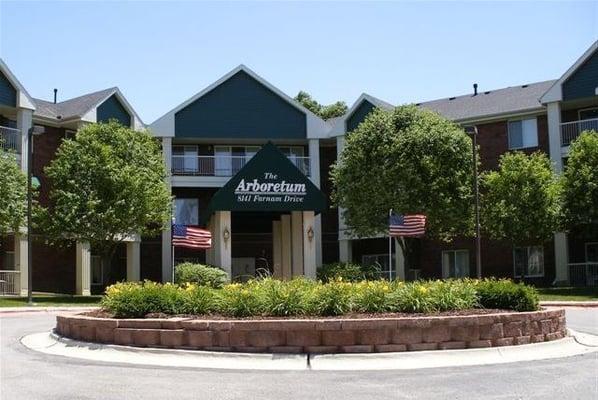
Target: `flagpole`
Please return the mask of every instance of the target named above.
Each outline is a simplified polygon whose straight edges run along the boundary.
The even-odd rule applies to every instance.
[[[388,259],[390,276],[390,280],[392,280],[392,242],[390,228],[390,218],[392,214],[392,207],[389,211],[389,220],[388,218],[389,232],[388,240],[389,248],[388,246],[389,252],[389,257]]]

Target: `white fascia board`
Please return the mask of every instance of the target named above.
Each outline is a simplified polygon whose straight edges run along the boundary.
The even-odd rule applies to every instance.
[[[544,104],[558,101],[562,101],[562,85],[569,77],[575,73],[580,66],[590,57],[591,57],[598,48],[598,41],[595,41],[584,53],[581,57],[577,59],[575,63],[562,75],[540,99],[540,101]]]
[[[32,110],[36,109],[34,100],[33,100],[24,87],[15,76],[1,58],[0,61],[0,70],[3,74],[9,81],[16,91],[17,96],[16,97],[17,102],[16,106],[19,108],[23,108]]]
[[[306,115],[307,138],[315,138],[326,137],[329,128],[326,122],[286,94],[264,79],[245,65],[241,64],[193,96],[177,106],[161,117],[149,125],[149,129],[157,136],[162,137],[174,137],[174,117],[176,113],[210,92],[239,72],[243,71],[291,105],[301,111]]]

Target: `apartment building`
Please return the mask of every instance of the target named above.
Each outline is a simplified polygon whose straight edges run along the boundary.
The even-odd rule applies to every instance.
[[[190,260],[221,266],[234,279],[247,279],[262,268],[283,279],[299,275],[314,276],[318,265],[338,261],[352,261],[364,264],[378,263],[388,277],[422,278],[465,277],[475,274],[475,247],[472,238],[458,238],[448,244],[422,239],[416,251],[417,266],[405,272],[400,253],[389,259],[387,237],[353,238],[339,211],[330,204],[331,185],[327,174],[344,146],[344,138],[375,108],[392,109],[393,105],[367,94],[361,95],[344,116],[324,121],[243,64],[146,126],[161,142],[175,204],[176,223],[209,227],[214,237],[213,249],[205,252],[175,249],[175,262]],[[557,172],[565,168],[570,144],[585,129],[598,129],[598,45],[597,41],[558,79],[478,92],[477,85],[465,95],[417,103],[419,107],[430,109],[462,125],[477,126],[482,169],[496,169],[500,155],[510,151],[542,151],[549,154]],[[41,180],[41,202],[48,200],[43,168],[52,158],[62,138],[71,136],[82,124],[114,118],[136,129],[145,126],[117,87],[61,102],[50,102],[32,98],[5,65],[1,63],[0,96],[0,123],[5,145],[18,152],[26,145],[28,129],[34,125],[44,126],[47,133],[34,137],[34,175]],[[81,293],[100,292],[108,283],[125,279],[169,280],[172,275],[171,231],[166,229],[159,238],[132,238],[121,246],[109,271],[103,270],[101,260],[82,242],[69,249],[55,250],[35,240],[33,267],[33,289]],[[518,278],[540,285],[561,284],[594,285],[598,278],[598,238],[572,232],[556,233],[552,241],[515,249],[508,244],[482,238],[483,275]],[[19,232],[2,240],[2,276],[21,283],[12,290],[24,289],[26,232]]]

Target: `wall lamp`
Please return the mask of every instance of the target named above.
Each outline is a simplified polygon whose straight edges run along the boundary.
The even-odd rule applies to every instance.
[[[309,241],[312,242],[314,237],[314,231],[312,227],[310,226],[307,231],[307,236]]]

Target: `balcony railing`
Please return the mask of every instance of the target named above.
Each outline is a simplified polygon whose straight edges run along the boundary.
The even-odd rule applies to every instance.
[[[598,287],[598,262],[588,262],[584,263],[569,263],[569,283],[573,286],[581,286]]]
[[[236,174],[252,158],[248,156],[206,156],[184,155],[172,155],[172,168],[171,170],[173,175],[193,176],[207,176],[230,177]],[[289,160],[307,176],[310,176],[310,162],[309,157],[288,156]]]
[[[589,130],[593,130],[598,132],[598,118],[593,119],[588,119],[569,122],[561,123],[561,146],[569,146],[571,142],[575,140],[583,131]]]
[[[20,272],[13,270],[0,270],[0,295],[19,295],[19,286]]]
[[[21,137],[20,130],[8,127],[0,126],[0,147],[4,150],[8,150],[13,151],[20,154],[21,150]]]

